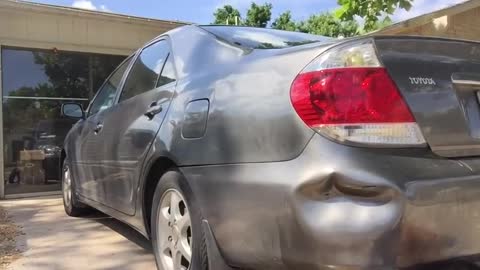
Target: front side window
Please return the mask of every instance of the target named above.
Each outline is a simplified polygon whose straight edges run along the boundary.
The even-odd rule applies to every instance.
[[[159,41],[143,50],[135,62],[127,79],[119,101],[122,101],[156,88],[157,82],[164,65],[166,58],[168,57],[169,49],[168,43],[164,41]]]
[[[130,58],[123,62],[112,74],[99,91],[92,104],[89,111],[89,115],[95,114],[106,109],[111,107],[114,102],[117,90],[121,82],[123,76],[126,70],[127,69],[132,58]]]

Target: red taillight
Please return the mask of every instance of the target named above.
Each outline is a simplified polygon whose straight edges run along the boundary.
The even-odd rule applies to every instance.
[[[408,146],[421,147],[425,146],[425,140],[418,125],[396,86],[376,55],[376,51],[372,39],[358,42],[348,42],[332,48],[321,54],[306,66],[295,79],[291,88],[291,100],[294,108],[300,117],[306,124],[317,132],[336,141],[365,145],[374,145],[380,147],[403,147]]]
[[[357,123],[397,123],[416,122],[391,78],[383,67],[348,67],[313,71],[299,74],[292,84],[291,93],[291,98],[293,106],[301,118],[308,126],[313,127],[323,125]]]

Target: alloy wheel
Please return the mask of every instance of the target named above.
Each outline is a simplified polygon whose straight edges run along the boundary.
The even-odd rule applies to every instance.
[[[65,205],[69,206],[71,205],[72,195],[72,188],[71,177],[70,172],[68,167],[67,166],[64,170],[63,181],[63,197],[65,204]]]
[[[157,238],[158,248],[157,250],[163,270],[187,270],[191,269],[192,249],[192,234],[190,213],[183,197],[177,190],[169,189],[163,195],[160,201],[159,213],[158,214]]]

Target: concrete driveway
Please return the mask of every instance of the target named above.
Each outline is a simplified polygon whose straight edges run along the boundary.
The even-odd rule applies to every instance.
[[[61,198],[55,197],[0,201],[0,205],[6,210],[16,224],[22,227],[23,234],[17,237],[17,248],[22,251],[22,256],[6,269],[19,270],[29,270],[80,269],[84,270],[93,269],[156,269],[153,254],[152,256],[150,243],[139,234],[125,225],[113,219],[100,214],[96,214],[85,218],[70,218],[64,212]]]

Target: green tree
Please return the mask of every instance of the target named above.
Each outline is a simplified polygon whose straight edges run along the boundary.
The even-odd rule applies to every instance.
[[[379,20],[379,17],[386,15],[388,18],[388,15],[392,15],[398,7],[399,8],[404,9],[408,11],[412,6],[413,0],[344,0],[336,0],[341,7],[335,12],[336,16],[342,20],[347,21],[355,20],[354,19],[355,16],[359,16],[365,20],[364,28],[367,32],[375,29],[376,24]]]
[[[79,54],[73,54],[66,56],[66,55],[47,52],[33,52],[34,60],[36,64],[42,66],[51,86],[51,90],[43,93],[43,96],[56,97],[89,97],[89,85],[88,81],[89,77],[89,65],[88,63],[89,59],[85,55]]]
[[[285,13],[280,14],[278,18],[276,18],[272,24],[272,28],[281,30],[294,31],[296,30],[296,25],[294,21],[292,20],[291,13],[290,11],[283,12]]]
[[[388,17],[383,18],[385,19],[379,20],[371,27],[367,30],[364,28],[361,29],[359,33],[360,34],[367,34],[374,31],[382,29],[392,24],[393,23],[391,19]]]
[[[266,27],[268,23],[271,19],[271,14],[272,4],[268,3],[266,3],[262,5],[258,5],[252,2],[250,8],[247,12],[247,16],[245,22],[246,26],[262,27]]]
[[[392,24],[393,22],[390,17],[387,16],[382,20],[377,21],[374,25],[370,31],[373,31],[381,29],[386,27]]]
[[[297,25],[297,29],[302,32],[320,35],[332,37],[349,37],[357,35],[359,32],[359,28],[358,23],[354,20],[347,21],[343,21],[343,22],[336,18],[333,14],[329,13],[322,13],[324,14],[312,15],[310,16],[307,21],[302,21]]]
[[[240,21],[241,15],[239,11],[230,5],[225,5],[224,7],[220,8],[217,9],[214,13],[215,21],[214,19],[214,24],[224,24],[229,25],[238,23],[240,25]]]
[[[4,126],[5,130],[22,129],[29,129],[34,127],[41,119],[54,119],[59,117],[59,109],[61,105],[58,101],[47,101],[41,100],[41,101],[30,99],[12,99],[14,98],[4,100]],[[10,93],[11,96],[32,96],[41,95],[48,96],[52,94],[53,90],[51,85],[46,83],[41,83],[34,88],[28,87],[22,87],[11,92]]]

